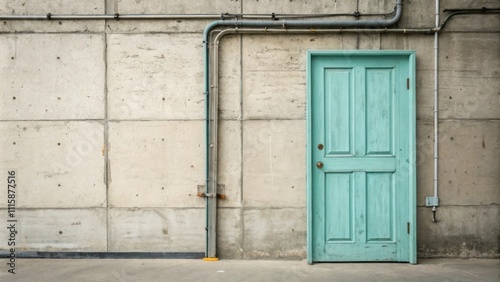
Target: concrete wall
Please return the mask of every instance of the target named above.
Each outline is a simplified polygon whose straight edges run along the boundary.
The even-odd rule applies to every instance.
[[[204,184],[202,29],[209,21],[123,21],[0,21],[0,141],[1,146],[0,171],[5,177],[8,170],[17,170],[18,251],[159,252],[204,252],[204,200],[196,196],[197,185]],[[350,34],[318,35],[230,35],[221,42],[219,182],[225,185],[227,200],[219,200],[218,254],[222,258],[272,258],[303,259],[306,255],[306,50],[411,49],[417,51],[418,256],[433,257],[498,257],[500,253],[500,35],[500,17],[474,15],[454,18],[440,35],[440,205],[437,215],[440,222],[433,225],[431,210],[425,207],[425,197],[433,194],[433,35]],[[356,1],[258,0],[176,1],[104,0],[74,1],[70,0],[34,1],[0,0],[0,14],[115,13],[343,13],[356,11]],[[432,27],[434,23],[434,0],[405,1],[403,17],[398,27]],[[394,0],[380,1],[359,1],[359,12],[366,13],[392,11]],[[441,1],[443,8],[496,7],[497,1],[448,1]],[[0,222],[7,222],[6,193],[0,193]],[[0,227],[0,238],[8,238],[7,230]],[[7,245],[2,243],[0,250],[7,251]]]

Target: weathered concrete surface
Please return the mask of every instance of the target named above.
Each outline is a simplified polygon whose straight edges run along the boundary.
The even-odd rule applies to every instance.
[[[262,209],[247,209],[243,210],[244,232],[243,246],[245,253],[244,257],[248,259],[304,259],[306,256],[306,208],[281,208],[277,209],[267,208]]]
[[[500,36],[488,35],[477,33],[445,33],[440,38],[441,45],[440,58],[440,118],[447,118],[498,119],[500,115],[500,66],[499,62],[500,44]]]
[[[357,49],[364,50],[362,49],[375,50],[380,50],[382,46],[381,43],[381,34],[373,33],[363,33],[358,35],[359,37],[357,45]]]
[[[203,138],[203,121],[136,121],[128,122],[122,121],[109,123],[109,169],[108,173],[109,195],[109,206],[114,207],[200,207],[204,206],[204,200],[196,196],[197,192],[197,185],[204,184],[204,165],[202,157],[204,153]]]
[[[432,222],[432,212],[430,208],[418,207],[418,229],[417,233],[418,247],[418,253],[419,257],[459,257],[463,258],[476,257],[481,257],[500,258],[498,251],[500,247],[500,242],[497,235],[500,234],[500,222],[498,219],[500,215],[500,206],[498,205],[480,206],[442,206],[438,208],[436,215],[438,222],[437,224]]]
[[[227,199],[219,200],[219,206],[226,207],[241,207],[242,189],[242,147],[241,122],[235,121],[221,121],[219,124],[219,150],[218,183],[224,185],[224,193]]]
[[[483,206],[493,204],[500,204],[500,191],[499,187],[500,179],[500,161],[498,154],[500,147],[500,121],[460,120],[447,120],[440,122],[440,158],[439,193],[441,205]],[[418,206],[425,206],[425,197],[433,195],[433,133],[433,122],[418,122],[418,131],[417,163],[418,169],[417,193]]]
[[[314,5],[311,5],[311,2],[306,0],[292,1],[268,0],[242,0],[243,9],[243,13],[251,14],[256,13],[271,14],[269,13],[286,14],[295,14],[300,13],[305,14],[309,13],[314,14],[322,14],[327,13],[331,14],[336,13],[351,13],[355,11],[356,7],[356,3],[351,1],[338,1],[320,0],[314,1]]]
[[[425,197],[431,196],[433,195],[434,175],[434,155],[433,151],[434,145],[434,136],[433,121],[423,121],[417,120],[417,142],[416,146],[417,164],[417,206],[425,206]]]
[[[217,216],[217,256],[221,259],[243,259],[245,252],[243,248],[243,241],[245,233],[243,229],[244,224],[243,220],[243,209],[239,208],[219,208]]]
[[[434,72],[431,70],[422,70],[417,72],[416,80],[417,98],[416,96],[417,107],[416,112],[417,120],[421,120],[430,121],[434,119]]]
[[[169,209],[165,208],[111,208],[109,211],[109,223],[108,227],[109,237],[109,244],[108,251],[119,252],[204,252],[205,220],[204,209],[200,208]]]
[[[420,260],[418,265],[390,263],[343,263],[307,265],[304,261],[263,261],[257,260],[251,261],[225,260],[217,262],[204,262],[200,260],[109,260],[81,260],[19,259],[17,265],[17,275],[7,273],[4,259],[0,261],[5,270],[0,273],[0,279],[9,279],[9,281],[63,281],[67,280],[76,281],[162,281],[166,280],[185,281],[286,281],[294,282],[307,281],[373,281],[377,282],[394,281],[423,281],[436,282],[451,281],[474,282],[478,281],[495,282],[500,278],[500,266],[498,260],[430,259]]]
[[[108,110],[110,119],[202,119],[204,110],[203,79],[202,39],[201,34],[167,34],[145,35],[133,35],[115,34],[108,37]]]
[[[241,13],[241,1],[235,0],[213,1],[209,0],[195,1],[161,1],[139,0],[108,0],[108,13],[133,14],[202,14]],[[152,21],[129,22],[109,22],[107,27],[109,31],[118,32],[142,33],[159,32],[193,32],[200,33],[211,20],[175,20],[171,21],[159,20],[150,20]]]
[[[112,0],[111,2],[115,2],[117,9],[113,12],[127,14],[219,14],[223,12],[226,13],[238,13],[240,9],[240,2],[236,0],[227,0],[219,1],[203,0],[194,2],[178,1],[159,1],[137,0]]]
[[[84,2],[75,2],[72,0],[54,0],[44,3],[37,1],[13,0],[0,0],[0,13],[3,14],[28,15],[33,14],[45,14],[49,13],[56,14],[68,14],[91,13],[103,13],[105,0],[87,0]]]
[[[0,160],[0,170],[7,178],[7,171],[16,170],[17,193],[16,206],[26,208],[66,208],[89,207],[106,207],[106,189],[104,175],[103,136],[104,132],[103,125],[97,122],[63,122],[59,121],[43,122],[38,121],[26,122],[10,122],[0,122],[0,146],[2,153]],[[7,208],[7,193],[0,193],[0,207]]]
[[[70,251],[93,252],[104,252],[107,250],[106,227],[106,208],[93,208],[91,209],[16,209],[15,215],[17,232],[15,243],[16,252],[31,251],[60,252]],[[7,226],[7,209],[0,209],[0,220],[4,223],[6,227],[0,228],[0,238],[6,243],[2,245],[2,253],[9,249],[7,245],[7,239],[10,235]]]
[[[439,189],[440,205],[437,209],[436,216],[439,221],[437,224],[432,222],[432,213],[431,208],[425,206],[425,197],[433,195],[433,122],[418,122],[417,149],[417,161],[418,175],[417,184],[418,226],[417,236],[418,256],[423,257],[498,257],[500,228],[499,215],[500,192],[498,185],[500,181],[500,161],[498,157],[500,125],[498,121],[478,120],[445,120],[440,122],[440,160]]]
[[[105,82],[104,41],[103,35],[65,34],[21,34],[17,35],[0,35],[0,84],[2,85],[0,99],[0,120],[72,119],[96,119],[104,117],[104,86]]]
[[[500,120],[493,121],[445,121],[441,123],[440,143],[443,145],[440,147],[441,167],[440,196],[442,197],[441,204],[446,205],[481,205],[500,204],[500,160],[499,156],[500,148]]]
[[[305,207],[306,165],[306,147],[305,120],[282,120],[256,121],[245,121],[243,125],[243,199],[245,207]]]
[[[219,117],[222,119],[241,119],[241,93],[242,87],[240,82],[241,78],[241,67],[242,63],[241,58],[241,36],[237,35],[225,35],[221,41],[219,55],[220,53],[219,66]]]
[[[253,35],[244,37],[242,54],[243,66],[243,119],[305,119],[306,103],[306,78],[304,74],[306,69],[307,58],[306,54],[307,50],[344,49],[353,49],[356,45],[356,35],[339,35],[317,35],[313,36],[287,35]]]
[[[0,14],[5,15],[13,14],[14,15],[47,15],[48,13],[55,14],[104,14],[104,4],[105,0],[88,0],[84,1],[62,0],[40,1],[12,0],[0,0]],[[103,32],[105,25],[104,21],[91,20],[93,21],[6,21],[0,22],[0,32],[6,32],[10,33],[17,32]]]
[[[244,80],[244,88],[245,94],[243,103],[245,106],[243,113],[245,119],[261,119],[268,118],[272,119],[287,118],[304,119],[306,108],[306,79],[303,74],[303,71],[274,71],[272,72],[250,72],[245,75]]]

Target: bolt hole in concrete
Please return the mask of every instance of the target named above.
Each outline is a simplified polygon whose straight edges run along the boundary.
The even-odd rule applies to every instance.
[[[58,146],[62,145],[60,144],[62,143],[57,143]]]
[[[11,60],[14,60],[15,58],[16,57],[11,57]]]
[[[61,231],[59,231],[59,234],[62,235],[64,233]]]
[[[16,142],[13,142],[13,145],[16,145]]]
[[[12,97],[13,100],[17,100],[16,99],[15,95],[14,97]]]

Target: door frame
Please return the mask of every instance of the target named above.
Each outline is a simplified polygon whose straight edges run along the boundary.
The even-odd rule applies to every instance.
[[[307,188],[306,202],[307,208],[307,260],[308,264],[313,264],[312,255],[313,250],[312,239],[313,222],[312,207],[313,203],[312,198],[312,153],[314,149],[312,142],[312,79],[311,75],[312,71],[312,57],[350,57],[403,56],[408,57],[409,91],[409,109],[408,113],[409,121],[408,127],[409,141],[409,193],[408,206],[410,228],[409,241],[409,263],[413,264],[417,264],[416,225],[416,133],[416,64],[415,51],[405,50],[338,50],[318,51],[308,50],[307,55],[307,141],[306,151],[307,153],[307,178],[306,176]]]

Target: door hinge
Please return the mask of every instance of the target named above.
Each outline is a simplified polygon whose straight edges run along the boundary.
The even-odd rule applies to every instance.
[[[411,79],[407,78],[407,88],[409,91],[410,87],[410,80]]]
[[[408,221],[407,226],[407,233],[410,234],[410,224]]]

